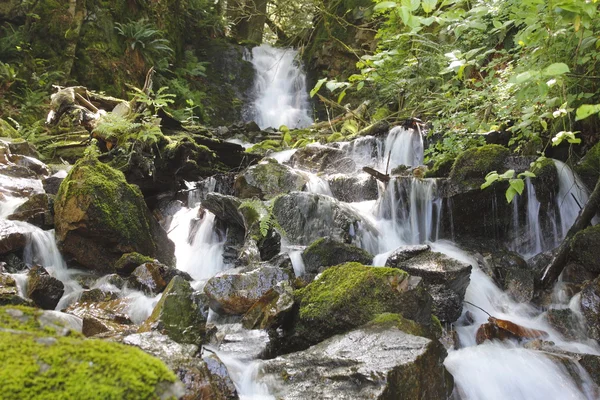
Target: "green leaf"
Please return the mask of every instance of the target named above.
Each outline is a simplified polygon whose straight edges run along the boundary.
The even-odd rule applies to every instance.
[[[437,4],[437,0],[424,0],[421,2],[423,10],[425,13],[429,13],[433,10],[434,10]]]
[[[515,189],[518,194],[521,195],[524,189],[525,185],[523,179],[517,178],[519,179],[512,179],[509,181],[510,187]]]
[[[362,81],[358,83],[357,88],[356,90],[359,91],[364,87],[364,81]]]
[[[539,75],[539,71],[527,71],[517,75],[512,79],[511,80],[513,83],[520,84],[530,80],[531,79],[538,76]]]
[[[511,185],[507,190],[505,194],[507,202],[510,203],[511,203],[517,193],[517,192]]]
[[[481,185],[481,189],[484,189],[488,187],[499,179],[499,176],[497,172],[495,171],[493,171],[489,173],[485,176],[486,182]]]
[[[375,11],[385,10],[391,8],[395,8],[397,5],[397,3],[392,1],[385,1],[383,2],[377,3],[373,9]]]
[[[327,81],[327,78],[323,78],[323,79],[318,80],[314,87],[310,92],[310,96],[311,98],[319,91],[323,84],[324,83]]]
[[[507,171],[498,177],[501,179],[511,179],[514,177],[515,171],[515,170],[510,169],[512,170],[507,170]]]
[[[518,175],[519,178],[527,177],[531,178],[535,178],[536,176],[533,172],[529,171],[525,171],[519,174]]]
[[[289,146],[292,144],[293,140],[291,135],[289,131],[286,131],[284,134],[283,139],[285,143]]]
[[[346,92],[347,88],[343,90],[338,97],[337,102],[338,104],[342,104],[341,103],[346,94]]]
[[[281,125],[278,130],[281,132],[289,132],[289,128],[285,125]]]
[[[555,76],[570,72],[569,68],[566,64],[562,63],[554,63],[542,70],[542,74],[545,76]]]
[[[401,0],[401,4],[406,7],[412,12],[412,11],[416,11],[419,7],[421,2],[421,0]]]
[[[600,113],[600,104],[590,105],[592,104],[584,104],[579,107],[576,111],[576,121],[578,121],[586,118],[594,114],[599,113]]]

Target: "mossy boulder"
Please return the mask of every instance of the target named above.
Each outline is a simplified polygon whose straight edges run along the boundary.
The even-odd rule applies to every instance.
[[[600,142],[597,143],[590,149],[588,151],[578,164],[576,165],[575,170],[584,180],[590,187],[593,187],[600,176]]]
[[[462,185],[479,187],[484,181],[486,175],[490,172],[495,170],[501,173],[504,167],[506,159],[510,156],[510,150],[500,145],[491,144],[483,146],[469,149],[460,154],[456,159],[452,167],[449,177],[455,184]]]
[[[128,275],[132,273],[137,267],[143,264],[155,261],[154,259],[141,254],[136,252],[132,252],[123,254],[115,264],[114,268],[116,272],[120,275]]]
[[[58,243],[65,256],[74,259],[82,266],[88,269],[109,272],[115,271],[115,264],[124,253],[137,252],[157,259],[168,266],[174,264],[174,245],[168,238],[166,233],[149,211],[138,188],[127,183],[122,173],[99,161],[93,156],[87,156],[77,162],[61,185],[55,201],[55,210],[56,232]]]
[[[303,288],[296,291],[296,296],[299,306],[294,335],[309,344],[313,344],[338,333],[346,332],[371,320],[377,315],[388,312],[400,314],[404,317],[426,326],[430,324],[432,300],[430,295],[426,292],[421,278],[409,276],[406,272],[392,268],[364,266],[358,263],[348,263],[326,269],[319,278]]]
[[[150,295],[154,295],[163,291],[171,280],[176,276],[180,276],[188,281],[192,281],[191,276],[187,273],[172,267],[167,266],[158,262],[155,261],[151,262],[147,262],[137,267],[132,273],[129,280],[131,287],[136,288]]]
[[[253,304],[251,308],[247,311],[242,320],[242,325],[247,329],[273,329],[279,327],[284,323],[286,318],[290,315],[294,305],[294,300],[293,289],[290,283],[286,281],[282,281],[269,290],[257,301]]]
[[[267,159],[258,164],[247,169],[244,173],[237,177],[234,187],[237,196],[241,198],[249,198],[256,197],[267,200],[281,194],[302,190],[304,186],[309,182],[306,176],[287,166],[279,163],[273,159]]]
[[[349,262],[356,262],[367,265],[373,261],[373,255],[364,250],[354,246],[340,242],[329,237],[316,239],[310,246],[306,248],[302,254],[302,258],[304,262],[306,272],[310,274],[316,274],[328,267]]]
[[[59,320],[55,318],[55,324],[44,323],[45,314],[38,310],[25,307],[0,307],[0,351],[2,355],[0,359],[0,380],[3,384],[2,389],[2,397],[8,399],[74,399],[78,398],[95,399],[142,399],[177,398],[182,395],[183,388],[174,374],[159,360],[133,347],[97,340],[86,340],[76,333],[61,326]]]
[[[532,178],[532,182],[537,200],[541,203],[542,208],[540,212],[545,213],[549,212],[549,208],[553,206],[555,202],[555,198],[559,187],[559,181],[558,172],[555,164],[552,159],[545,159],[534,168],[532,172],[536,175],[535,178]]]
[[[600,273],[600,224],[592,227],[589,227],[577,233],[571,242],[570,259],[581,265],[586,269],[595,273]]]
[[[147,332],[151,330],[156,330],[168,336],[173,340],[179,343],[186,343],[199,345],[203,343],[205,339],[206,329],[206,314],[200,301],[199,295],[195,294],[190,284],[183,278],[179,276],[175,276],[170,282],[163,294],[160,300],[155,307],[151,315],[140,328],[138,332]]]

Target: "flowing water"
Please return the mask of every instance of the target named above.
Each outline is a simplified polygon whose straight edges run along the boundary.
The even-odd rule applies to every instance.
[[[250,60],[254,67],[255,73],[254,92],[255,100],[252,106],[252,117],[261,129],[271,127],[277,129],[282,125],[292,128],[302,128],[312,124],[312,119],[309,114],[310,107],[306,85],[306,77],[299,64],[296,50],[285,48],[276,48],[263,44],[252,49],[252,55]]]

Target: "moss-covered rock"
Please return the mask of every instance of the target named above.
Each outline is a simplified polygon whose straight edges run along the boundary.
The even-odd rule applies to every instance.
[[[316,274],[328,267],[349,262],[356,262],[367,265],[373,261],[373,255],[364,250],[357,247],[334,240],[329,237],[316,239],[310,246],[306,248],[302,254],[302,258],[304,262],[306,272],[310,274]]]
[[[298,319],[295,328],[295,335],[310,344],[318,342],[332,335],[348,331],[373,319],[376,315],[388,312],[399,313],[405,318],[411,319],[423,325],[430,325],[432,299],[425,290],[420,278],[411,277],[405,272],[398,269],[365,266],[358,263],[348,263],[326,269],[318,279],[303,288],[296,291],[296,296],[299,302]]]
[[[577,233],[571,242],[570,259],[582,265],[586,269],[596,273],[600,273],[600,224],[592,227],[589,227]]]
[[[532,172],[536,175],[532,180],[535,191],[536,197],[541,204],[542,210],[539,212],[546,213],[549,207],[554,204],[555,197],[558,190],[559,184],[558,172],[555,164],[552,159],[545,159],[534,168]]]
[[[456,184],[479,187],[484,181],[485,176],[490,172],[495,170],[501,173],[505,163],[506,159],[510,154],[509,149],[499,145],[492,144],[469,149],[460,154],[455,161],[452,167],[449,177]]]
[[[77,398],[96,399],[139,399],[178,398],[182,393],[181,383],[177,383],[176,376],[160,361],[133,347],[96,340],[85,340],[67,330],[68,336],[62,336],[64,332],[40,322],[44,314],[37,310],[25,307],[0,307],[0,354],[0,382],[2,382],[2,397],[8,399],[73,399]]]
[[[86,156],[75,165],[61,185],[55,201],[56,232],[59,245],[65,255],[74,259],[85,268],[109,272],[114,271],[114,265],[124,253],[137,252],[153,257],[168,265],[174,264],[174,245],[168,238],[166,233],[150,213],[138,188],[127,183],[122,173],[99,161],[94,156]]]
[[[258,164],[247,169],[244,173],[237,177],[234,188],[237,196],[241,198],[249,198],[256,197],[267,200],[277,196],[278,195],[301,190],[309,182],[306,176],[287,166],[279,163],[273,159],[267,159]]]
[[[179,343],[187,343],[199,345],[204,342],[206,330],[206,316],[198,297],[194,292],[190,284],[180,276],[176,276],[171,281],[165,290],[162,297],[155,307],[151,315],[140,328],[138,332],[146,332],[152,330],[156,330],[168,336],[173,340]]]
[[[600,141],[590,149],[576,166],[575,170],[580,176],[586,180],[586,183],[590,182],[593,185],[599,179],[600,175]]]
[[[155,260],[153,258],[145,256],[136,252],[132,252],[123,254],[115,264],[114,268],[116,272],[120,275],[128,275],[132,273],[137,267],[145,263],[153,262]]]

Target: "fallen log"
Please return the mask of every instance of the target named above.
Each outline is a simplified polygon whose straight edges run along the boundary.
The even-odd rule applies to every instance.
[[[596,184],[594,189],[585,205],[579,214],[557,251],[550,264],[545,270],[541,280],[541,287],[544,289],[550,289],[558,279],[566,265],[570,251],[570,245],[575,234],[584,229],[589,225],[596,214],[600,205],[600,178]]]
[[[382,182],[387,183],[390,181],[390,177],[388,174],[384,174],[370,167],[363,167],[363,171],[367,173],[372,176],[378,180]]]

